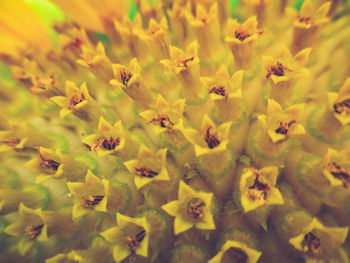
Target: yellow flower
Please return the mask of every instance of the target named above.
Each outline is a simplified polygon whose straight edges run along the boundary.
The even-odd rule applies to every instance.
[[[251,17],[242,24],[240,24],[235,20],[229,19],[226,28],[226,35],[225,40],[230,48],[232,53],[239,68],[243,69],[247,69],[250,67],[254,53],[256,41],[260,38],[260,35],[264,32],[257,29],[258,22],[255,16]]]
[[[150,19],[148,28],[145,32],[140,34],[139,37],[144,41],[148,43],[150,52],[152,53],[156,61],[158,61],[161,59],[168,59],[170,56],[169,46],[170,42],[168,31],[168,26],[167,21],[165,17],[163,17],[159,23],[153,18]]]
[[[104,45],[100,42],[99,42],[95,49],[92,49],[87,46],[83,46],[82,49],[81,59],[77,59],[77,63],[87,68],[98,78],[108,84],[109,82],[113,77],[113,73],[111,61],[109,59],[106,55]]]
[[[78,89],[73,82],[67,81],[65,90],[66,96],[56,96],[51,98],[52,101],[61,107],[60,113],[60,117],[63,118],[70,114],[73,114],[82,120],[90,122],[90,121],[97,122],[99,116],[99,112],[97,108],[95,100],[90,96],[85,81]]]
[[[98,128],[98,134],[93,134],[86,137],[81,141],[86,144],[90,147],[92,152],[96,151],[99,156],[104,156],[116,153],[122,150],[125,146],[128,139],[125,131],[121,121],[116,122],[113,126],[110,124],[101,116],[99,121]]]
[[[227,240],[222,247],[218,254],[208,261],[208,263],[221,263],[225,257],[230,258],[230,260],[237,260],[237,262],[256,263],[259,259],[262,253],[256,250],[251,248],[244,243],[236,241],[231,240]]]
[[[302,50],[294,56],[290,53],[289,49],[284,45],[282,45],[279,54],[274,58],[270,56],[263,56],[262,60],[264,66],[267,73],[266,78],[271,81],[273,87],[286,86],[286,85],[291,86],[290,81],[293,85],[296,79],[306,76],[310,75],[307,69],[302,67],[306,64],[309,57],[312,48],[307,48]]]
[[[179,129],[178,125],[179,121],[183,118],[183,114],[185,105],[185,99],[181,99],[177,100],[170,104],[159,94],[158,94],[155,105],[155,110],[148,110],[140,113],[140,116],[144,118],[147,122],[147,123],[152,125],[157,133],[163,133],[169,131],[173,129]]]
[[[34,210],[28,207],[21,203],[18,210],[20,219],[17,221],[9,225],[4,229],[6,233],[12,236],[21,237],[21,239],[18,244],[18,248],[21,255],[25,255],[31,247],[33,243],[33,241],[37,241],[42,242],[48,240],[48,227],[47,222],[44,221],[44,216],[43,212],[41,208]]]
[[[321,27],[330,21],[327,16],[329,9],[331,5],[331,0],[323,4],[318,8],[312,2],[312,0],[306,0],[303,4],[298,14],[294,8],[286,8],[286,12],[289,17],[293,20],[293,52],[296,53],[302,49],[313,45],[315,41],[319,31]]]
[[[138,13],[135,17],[132,22],[129,17],[125,16],[123,18],[121,21],[114,21],[114,25],[116,30],[119,34],[121,38],[126,45],[130,51],[132,57],[136,57],[138,60],[143,62],[149,55],[147,44],[141,36],[145,34],[144,30],[142,26],[142,20],[140,15]]]
[[[160,63],[162,64],[176,75],[177,79],[180,81],[184,88],[185,98],[196,98],[200,97],[202,90],[200,82],[200,71],[198,53],[198,45],[197,41],[193,41],[187,48],[186,52],[175,46],[170,46],[170,60],[161,60]]]
[[[129,63],[127,67],[123,65],[119,64],[113,64],[113,69],[114,79],[110,80],[110,84],[124,91],[136,104],[136,105],[142,109],[147,109],[150,105],[154,103],[153,95],[150,91],[146,85],[144,80],[141,74],[141,66],[138,62],[137,58],[133,58]]]
[[[350,185],[350,150],[346,149],[339,151],[329,148],[327,153],[323,159],[322,163],[323,173],[327,178],[331,186],[342,186],[347,189]]]
[[[89,170],[88,171],[85,178],[85,183],[79,182],[67,182],[67,186],[69,190],[71,195],[77,199],[77,201],[74,205],[72,211],[72,216],[74,220],[88,213],[93,210],[105,212],[107,211],[108,193],[108,187],[109,183],[107,180],[98,178]]]
[[[34,11],[25,0],[17,0],[15,1],[1,1],[0,8],[2,11],[2,15],[0,19],[1,28],[0,29],[0,54],[4,54],[19,58],[21,61],[23,58],[20,53],[28,51],[28,49],[33,48],[39,52],[45,52],[52,47],[52,41],[45,26]]]
[[[119,0],[118,2],[111,0],[90,0],[87,2],[83,0],[72,0],[68,2],[64,0],[53,0],[53,2],[61,8],[66,14],[85,28],[94,31],[102,32],[106,31],[107,27],[112,19],[121,19],[126,13],[127,15],[130,5],[130,1],[126,0]]]
[[[51,145],[51,141],[45,136],[37,133],[31,130],[26,123],[22,122],[23,123],[16,123],[12,121],[8,121],[7,126],[4,130],[0,130],[0,142],[2,143],[0,146],[0,152],[6,152],[4,151],[14,150],[20,152],[26,148],[35,149],[38,147],[43,146],[49,147]]]
[[[185,136],[194,146],[196,156],[199,156],[208,154],[212,154],[224,151],[226,151],[228,142],[228,138],[231,122],[227,122],[222,124],[218,126],[206,115],[205,115],[202,122],[200,130],[196,130],[191,128],[182,129]]]
[[[339,93],[333,92],[328,92],[328,106],[329,110],[333,113],[334,117],[340,122],[342,126],[348,125],[350,122],[350,77],[348,77],[342,86],[339,91]]]
[[[217,53],[221,51],[220,46],[221,43],[220,38],[220,26],[218,16],[218,4],[216,3],[213,4],[208,13],[206,10],[199,2],[196,6],[196,14],[197,15],[193,16],[191,10],[187,10],[186,15],[188,22],[191,26],[198,41],[201,48],[201,57],[208,59],[213,58]]]
[[[296,249],[303,252],[308,256],[313,257],[318,257],[322,258],[322,256],[328,255],[337,248],[339,248],[346,238],[348,233],[348,227],[327,227],[322,224],[317,218],[314,218],[309,224],[304,227],[301,233],[297,236],[289,239],[289,243]]]
[[[189,229],[194,226],[199,229],[206,230],[212,230],[216,229],[216,228],[213,216],[214,200],[213,201],[214,194],[198,191],[196,191],[182,181],[180,181],[179,186],[178,195],[178,199],[170,202],[162,206],[162,209],[166,211],[171,216],[175,217],[174,224],[174,234],[177,235]]]
[[[120,262],[129,256],[135,257],[137,255],[148,257],[148,252],[150,232],[150,226],[145,217],[133,218],[117,213],[116,216],[118,226],[109,229],[101,233],[101,234],[105,239],[113,244],[113,257],[116,262]]]
[[[169,175],[167,169],[167,165],[166,158],[167,148],[164,148],[155,153],[150,150],[143,145],[141,145],[138,155],[138,159],[130,160],[124,163],[129,172],[135,175],[134,180],[137,189],[141,188],[141,187],[154,181],[170,181]]]
[[[291,106],[284,111],[282,108],[276,101],[269,99],[267,109],[267,114],[258,116],[258,120],[259,120],[264,130],[267,131],[269,137],[273,143],[279,143],[287,141],[291,137],[305,134],[305,130],[302,124],[300,123],[304,107],[304,104],[299,104]]]
[[[36,178],[36,182],[40,183],[48,179],[53,178],[59,179],[64,177],[70,180],[80,179],[80,175],[81,176],[86,173],[87,169],[85,165],[72,160],[71,156],[63,154],[59,149],[55,151],[49,148],[39,147],[38,151],[41,158],[35,158],[27,162],[25,166],[34,171],[40,174]]]
[[[283,198],[280,192],[276,187],[277,180],[278,174],[278,167],[265,167],[259,170],[248,168],[244,170],[242,175],[240,181],[241,203],[245,213],[263,206],[275,205],[280,204],[278,205],[284,204]]]

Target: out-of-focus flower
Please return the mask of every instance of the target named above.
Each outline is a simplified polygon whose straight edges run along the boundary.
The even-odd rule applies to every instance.
[[[137,218],[133,218],[117,213],[116,216],[118,227],[113,227],[101,233],[104,238],[113,244],[113,257],[116,262],[120,262],[129,256],[133,258],[137,255],[144,257],[148,257],[148,252],[150,232],[150,226],[145,217]]]
[[[329,9],[331,5],[331,1],[326,2],[319,7],[313,4],[311,0],[305,0],[299,12],[292,8],[287,8],[286,11],[287,15],[293,20],[293,42],[292,49],[294,54],[305,48],[312,46],[315,42],[322,26],[323,26],[331,20],[327,17]]]
[[[194,226],[199,229],[204,230],[212,230],[216,229],[213,212],[214,205],[213,201],[214,193],[207,193],[199,191],[196,191],[182,181],[180,181],[178,193],[178,199],[170,202],[162,206],[162,209],[166,211],[171,216],[175,217],[174,224],[174,234],[177,235],[193,227]]]
[[[257,29],[258,22],[255,16],[251,17],[242,24],[239,23],[235,20],[229,19],[227,24],[225,41],[226,41],[234,57],[236,62],[240,69],[249,69],[251,65],[254,55],[255,47],[256,43],[263,31]]]
[[[343,85],[341,87],[339,91],[339,93],[333,92],[328,92],[328,107],[331,112],[333,112],[334,117],[344,126],[349,124],[350,122],[350,78],[347,78]]]
[[[346,149],[341,151],[339,151],[332,149],[328,149],[328,152],[324,158],[322,162],[323,172],[332,186],[342,186],[347,189],[350,185],[350,150]]]

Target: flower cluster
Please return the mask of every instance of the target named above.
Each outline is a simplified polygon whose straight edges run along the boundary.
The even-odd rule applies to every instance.
[[[258,262],[349,262],[350,188],[350,5],[348,1],[330,0],[281,1],[255,0],[230,1],[226,0],[5,0],[0,3],[0,135],[0,262],[90,263],[131,262],[253,263]]]

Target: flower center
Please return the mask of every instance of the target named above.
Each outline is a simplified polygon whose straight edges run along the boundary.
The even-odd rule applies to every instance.
[[[202,199],[198,198],[192,198],[187,204],[187,211],[188,215],[194,219],[201,219],[203,216],[204,208],[206,205],[204,201]]]
[[[150,121],[148,122],[151,123],[156,123],[160,125],[161,127],[166,128],[171,128],[174,124],[170,121],[169,117],[165,114],[161,114],[163,115],[158,115],[158,118],[154,118]]]
[[[269,71],[267,75],[266,74],[266,79],[270,79],[271,74],[272,75],[279,76],[283,76],[285,75],[285,71],[291,72],[294,70],[289,69],[281,64],[281,63],[277,61],[275,65],[271,66]]]
[[[348,100],[345,100],[341,102],[337,103],[333,105],[334,111],[338,114],[350,114],[350,99],[346,99]]]
[[[1,143],[5,144],[11,147],[15,147],[20,143],[20,139],[16,138],[16,139],[1,141]]]
[[[334,162],[330,162],[332,163],[328,163],[328,168],[331,174],[336,178],[342,181],[343,183],[344,188],[348,188],[348,187],[350,184],[350,175],[348,171],[336,163]]]
[[[27,226],[25,229],[25,235],[29,236],[30,240],[35,240],[40,234],[44,225],[42,223],[41,225],[35,226]]]
[[[227,101],[228,95],[228,93],[225,87],[223,86],[216,86],[212,88],[209,92],[209,94],[214,93],[218,95],[223,96],[225,97],[225,101]]]
[[[204,138],[205,141],[210,149],[212,149],[218,146],[219,146],[220,142],[217,138],[216,135],[210,134],[210,131],[211,127],[209,127],[206,132],[206,134]]]
[[[134,236],[130,236],[126,238],[126,241],[125,241],[130,250],[132,255],[135,255],[135,249],[140,246],[140,244],[143,240],[145,236],[146,232],[147,231],[143,230]]]
[[[251,36],[252,35],[242,30],[235,30],[235,38],[240,40],[242,41]]]
[[[312,19],[313,21],[312,17],[299,17],[299,22],[302,23],[308,24],[312,24]]]
[[[178,60],[176,64],[176,67],[183,67],[187,68],[187,63],[194,60],[194,57],[193,57],[186,59],[182,60]]]
[[[70,101],[70,105],[69,103],[68,109],[72,110],[76,108],[74,107],[81,102],[85,100],[85,98],[83,94],[82,93],[80,98],[78,95],[76,95],[72,96],[71,100]]]
[[[104,196],[97,195],[95,196],[87,196],[82,198],[81,201],[81,205],[86,208],[91,208],[97,205],[103,200]]]
[[[127,85],[132,76],[133,76],[132,73],[128,72],[127,73],[125,69],[121,69],[120,71],[120,75],[122,83],[125,85]]]
[[[274,131],[278,134],[288,135],[287,134],[289,129],[292,125],[296,123],[296,122],[297,121],[293,120],[289,122],[281,122],[280,120],[279,124],[280,126]]]
[[[256,177],[253,185],[249,187],[248,193],[249,197],[253,200],[265,200],[267,199],[267,195],[270,190],[270,187],[266,184],[259,181],[259,176],[260,176],[256,170],[255,175]]]
[[[60,165],[61,164],[53,160],[42,160],[40,164],[40,166],[45,168],[51,170],[57,171]]]
[[[224,263],[247,263],[248,257],[244,250],[240,249],[242,248],[235,247],[231,247],[227,250],[226,250],[222,258],[221,262]]]
[[[136,171],[141,177],[152,178],[158,175],[158,173],[154,171],[150,170],[152,169],[141,167],[143,168],[135,168]]]
[[[118,138],[114,139],[113,137],[110,137],[109,141],[106,137],[102,136],[100,136],[97,141],[96,145],[94,147],[93,145],[92,151],[94,151],[101,146],[105,149],[108,150],[113,150],[118,146],[120,145],[120,139]]]
[[[318,254],[320,250],[320,246],[321,244],[320,239],[310,232],[304,236],[304,240],[302,241],[302,245],[303,247],[307,246],[308,248],[308,252],[310,252],[314,254]]]

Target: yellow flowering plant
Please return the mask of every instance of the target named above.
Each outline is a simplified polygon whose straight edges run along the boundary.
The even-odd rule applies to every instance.
[[[0,262],[44,263],[179,262],[263,262],[349,262],[348,230],[350,219],[350,175],[349,156],[350,134],[350,96],[349,1],[336,0],[81,0],[2,0],[0,7]]]

